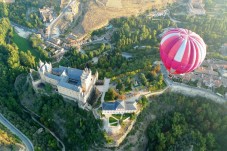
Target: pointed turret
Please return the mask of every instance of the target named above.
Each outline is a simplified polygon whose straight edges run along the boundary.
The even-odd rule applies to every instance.
[[[44,64],[40,59],[39,62],[39,68],[41,68]]]

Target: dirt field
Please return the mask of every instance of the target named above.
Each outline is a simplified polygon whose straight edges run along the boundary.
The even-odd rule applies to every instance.
[[[106,2],[106,7],[111,7],[118,8],[122,8],[122,4],[121,0],[108,0],[107,4]]]
[[[78,29],[74,28],[75,34],[84,34],[107,25],[109,20],[120,17],[127,16],[137,15],[145,11],[154,7],[156,8],[164,6],[168,3],[170,3],[174,1],[175,0],[160,0],[156,2],[152,2],[149,0],[100,0],[97,2],[93,0],[91,0],[87,5],[87,10],[83,18],[79,24],[83,26],[77,26],[79,27],[83,27]],[[102,5],[100,5],[100,2],[102,2]]]

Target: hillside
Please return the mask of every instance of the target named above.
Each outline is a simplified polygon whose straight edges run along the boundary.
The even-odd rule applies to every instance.
[[[157,150],[164,151],[177,150],[177,151],[181,150],[186,151],[193,150],[197,151],[202,150],[211,151],[221,151],[226,150],[227,132],[226,128],[227,124],[226,104],[218,104],[207,99],[199,97],[194,97],[194,98],[180,94],[166,93],[149,99],[153,100],[142,112],[137,118],[137,120],[132,130],[129,134],[125,140],[117,150],[151,150],[149,151]]]
[[[147,0],[90,0],[84,5],[80,8],[84,15],[80,17],[80,20],[77,26],[75,27],[73,32],[76,34],[82,34],[87,33],[96,29],[98,29],[108,24],[108,21],[114,18],[116,18],[126,16],[130,16],[134,15],[136,16],[141,13],[147,10],[154,8],[161,8],[169,3],[171,3],[175,1],[176,0],[157,0],[153,1]]]
[[[3,151],[18,150],[24,150],[25,148],[21,143],[20,145],[20,140],[14,135],[5,127],[1,124],[0,125],[0,150]]]

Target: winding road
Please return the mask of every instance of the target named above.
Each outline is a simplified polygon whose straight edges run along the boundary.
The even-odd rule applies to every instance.
[[[60,143],[62,147],[62,151],[65,151],[65,146],[63,142],[56,136],[54,132],[53,132],[41,123],[36,119],[35,118],[31,116],[33,120],[41,126],[46,130],[54,137],[55,137],[56,140]]]
[[[32,111],[22,104],[21,105],[23,106],[23,110],[31,116],[32,120],[38,124],[52,135],[58,142],[59,143],[61,144],[62,148],[61,150],[64,151],[66,150],[65,147],[64,143],[58,138],[54,132],[53,132],[48,128],[38,121],[35,117],[40,118],[40,116],[34,112]],[[26,83],[30,82],[29,81],[29,76],[27,76]],[[16,89],[16,88],[14,85],[15,89]],[[17,79],[19,76],[16,78]]]
[[[63,17],[64,14],[67,10],[70,5],[76,1],[74,1],[70,0],[63,10],[62,11],[57,17],[57,18],[54,19],[47,28],[49,28],[48,33],[48,39],[49,39],[52,32],[53,27],[54,27],[56,22]]]
[[[34,115],[39,118],[41,117],[27,108],[23,106],[24,107],[24,111],[28,113],[28,115],[29,113],[31,117],[33,121],[34,121],[47,131],[59,142],[57,143],[60,143],[62,147],[62,151],[65,151],[65,146],[63,142],[56,136],[54,132],[53,132],[41,123],[35,118],[31,115]]]
[[[163,73],[164,79],[164,80],[166,83],[170,88],[172,92],[175,92],[185,94],[191,96],[198,96],[205,97],[205,98],[213,100],[214,102],[221,103],[226,103],[227,101],[224,97],[221,97],[210,91],[202,88],[192,87],[188,85],[181,83],[174,82],[168,78],[168,74],[166,70],[162,64],[161,65],[161,72]]]
[[[0,115],[0,122],[6,127],[14,134],[20,138],[20,139],[26,147],[26,151],[34,151],[34,148],[32,142],[19,130],[11,123],[1,114]]]

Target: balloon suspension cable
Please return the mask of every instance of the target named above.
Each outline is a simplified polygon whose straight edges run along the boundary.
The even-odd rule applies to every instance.
[[[169,77],[171,80],[173,77],[173,75],[169,72],[168,78]]]

